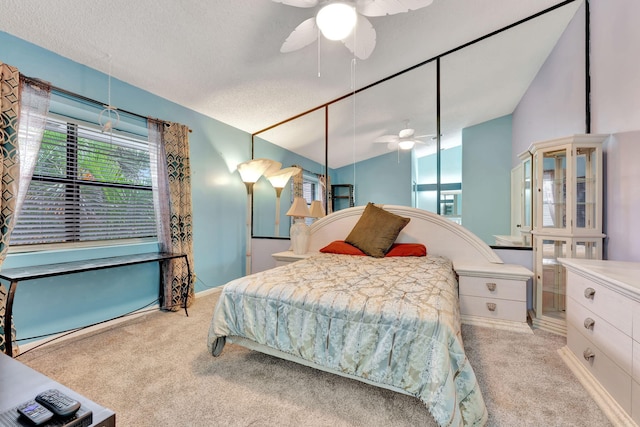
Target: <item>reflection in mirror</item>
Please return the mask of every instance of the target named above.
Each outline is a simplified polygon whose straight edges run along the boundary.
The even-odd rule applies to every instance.
[[[525,169],[516,172],[519,178],[512,178],[512,114],[531,86],[578,7],[576,2],[490,37],[445,56],[441,61],[441,127],[443,136],[458,135],[458,146],[447,148],[441,152],[443,186],[447,181],[448,169],[445,162],[451,156],[446,152],[453,150],[459,152],[461,163],[461,183],[450,191],[443,187],[442,195],[452,199],[452,212],[457,213],[457,220],[487,243],[493,245],[521,246],[529,242],[521,216],[528,212],[529,230],[530,220],[531,193],[524,188],[527,183],[524,177]],[[512,200],[512,180],[517,188],[517,199]],[[513,221],[519,230],[512,230],[512,216],[519,219]],[[512,206],[519,211],[512,213]],[[584,129],[574,129],[578,133]]]
[[[295,165],[301,166],[309,183],[310,199],[320,199],[322,174],[328,174],[334,195],[325,205],[328,212],[369,202],[408,205],[439,213],[463,225],[489,244],[521,245],[531,241],[522,237],[531,227],[531,178],[524,175],[526,166],[520,172],[512,171],[513,154],[512,118],[529,93],[534,93],[539,78],[556,79],[569,75],[573,78],[581,73],[565,69],[579,61],[564,61],[549,57],[582,1],[575,1],[439,57],[441,82],[438,87],[436,58],[373,86],[254,136],[254,158],[265,157],[280,161],[284,167]],[[290,185],[283,189],[279,234],[275,230],[276,192],[263,177],[254,188],[253,236],[261,237],[288,236],[289,218],[284,216],[292,200]],[[393,137],[406,136],[406,129],[415,129],[414,139],[421,141],[409,150],[400,149]],[[585,128],[569,128],[552,123],[540,123],[539,127],[562,128],[562,137],[568,132],[583,133]],[[563,108],[580,111],[585,106],[563,105]],[[440,152],[436,150],[438,124],[440,128]],[[438,89],[440,93],[440,115],[436,110]],[[583,55],[584,50],[576,49],[576,56]],[[554,87],[562,87],[562,83],[553,83]],[[526,146],[535,141],[525,141]]]
[[[336,210],[355,205],[364,205],[368,202],[414,206],[413,183],[415,179],[412,165],[413,155],[435,152],[436,116],[436,79],[435,64],[431,62],[330,105],[328,115],[328,162],[333,190],[332,208]],[[352,200],[339,198],[351,189],[337,186],[352,185],[354,196]]]
[[[324,133],[325,121],[325,108],[320,108],[254,136],[254,158],[267,158],[280,162],[283,168],[296,166],[303,170],[301,174],[293,175],[284,186],[278,199],[276,190],[269,180],[264,176],[254,185],[253,194],[253,236],[260,237],[289,237],[289,231],[292,220],[286,214],[292,203],[294,194],[293,187],[297,185],[297,191],[302,193],[311,200],[321,200],[323,192],[321,178],[325,173],[325,137]]]

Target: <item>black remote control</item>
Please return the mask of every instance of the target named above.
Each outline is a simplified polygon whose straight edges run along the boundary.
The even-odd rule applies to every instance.
[[[56,415],[62,417],[67,417],[72,415],[81,407],[80,403],[59,391],[55,389],[51,389],[41,393],[36,396],[35,400]]]
[[[40,425],[45,423],[51,419],[54,415],[53,413],[43,406],[34,400],[32,400],[22,404],[17,407],[17,411],[24,417],[28,419],[32,424],[36,425]]]

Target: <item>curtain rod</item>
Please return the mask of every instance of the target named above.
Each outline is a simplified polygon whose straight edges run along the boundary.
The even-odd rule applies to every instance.
[[[101,106],[106,106],[106,104],[79,94],[70,91],[53,85],[40,79],[35,78],[20,74],[24,80],[29,82],[33,84],[39,85],[46,84],[52,90],[60,93],[66,95],[76,98],[83,101]],[[158,121],[168,125],[171,123],[161,119],[145,116],[126,110],[117,107],[113,107],[119,112],[138,118],[146,120],[150,119]],[[189,132],[191,133],[192,129],[188,128]]]

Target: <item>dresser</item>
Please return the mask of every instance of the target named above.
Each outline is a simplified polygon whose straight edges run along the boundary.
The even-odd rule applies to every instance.
[[[498,327],[504,329],[531,331],[527,323],[527,282],[534,273],[522,266],[510,264],[491,264],[455,263],[454,268],[459,277],[459,296],[461,316],[464,323]]]
[[[640,425],[640,263],[560,258],[559,262],[567,269],[567,346],[559,351],[565,361],[615,425]]]

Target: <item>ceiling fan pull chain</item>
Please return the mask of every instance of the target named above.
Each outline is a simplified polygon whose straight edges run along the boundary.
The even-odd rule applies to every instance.
[[[317,30],[318,34],[318,38],[317,36],[318,41],[317,46],[318,49],[317,54],[318,74],[318,78],[322,77],[321,76],[321,72],[320,59],[321,59],[320,50],[321,39],[320,35],[320,31],[319,29]]]

